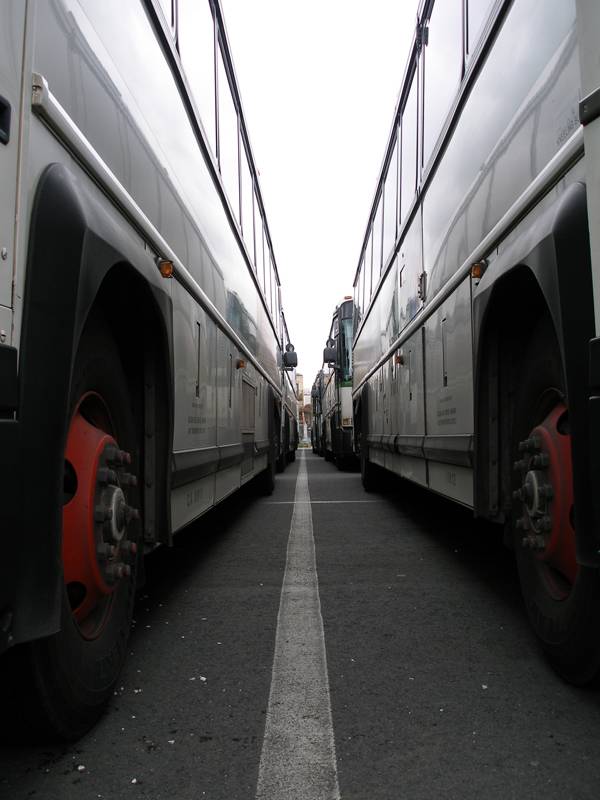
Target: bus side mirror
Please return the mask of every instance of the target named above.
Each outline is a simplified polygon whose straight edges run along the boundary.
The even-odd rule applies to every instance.
[[[286,346],[286,350],[283,354],[283,363],[284,369],[293,369],[297,367],[298,360],[297,355],[292,344],[288,343]]]
[[[323,362],[330,364],[335,364],[337,357],[337,351],[335,347],[326,347],[323,352]]]

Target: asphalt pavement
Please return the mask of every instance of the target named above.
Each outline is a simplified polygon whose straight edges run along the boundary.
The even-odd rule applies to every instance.
[[[600,794],[600,691],[567,687],[547,666],[530,632],[521,603],[516,570],[496,528],[473,521],[468,511],[400,481],[383,480],[380,492],[364,493],[357,472],[342,472],[306,450],[278,479],[274,495],[264,499],[248,486],[177,537],[173,548],[158,550],[148,558],[147,583],[138,596],[128,661],[108,711],[95,729],[75,746],[1,747],[0,752],[0,800],[84,800],[134,798],[138,800],[330,800],[416,800],[420,798],[597,798]]]

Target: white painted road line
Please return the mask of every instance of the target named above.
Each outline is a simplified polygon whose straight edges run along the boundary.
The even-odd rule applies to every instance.
[[[280,603],[270,692],[255,800],[340,800],[325,647],[316,566],[311,507],[305,457],[303,452],[300,460]]]
[[[267,500],[259,501],[263,504],[271,504],[275,505],[282,504],[296,504],[299,502],[305,502],[312,505],[321,504],[348,504],[357,503],[361,504],[378,503],[382,501],[376,500],[309,500],[305,501],[271,501]]]

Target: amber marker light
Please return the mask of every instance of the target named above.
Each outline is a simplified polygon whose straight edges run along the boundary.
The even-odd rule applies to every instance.
[[[471,277],[475,280],[480,280],[484,273],[487,265],[487,261],[483,260],[472,264],[471,269]]]
[[[236,364],[236,368],[239,369],[245,369],[247,365],[247,364],[246,360],[242,359],[237,359]]]
[[[402,353],[397,353],[395,356],[395,364],[398,365],[403,365],[404,363],[404,357]]]
[[[173,278],[174,266],[172,261],[164,259],[161,259],[158,261],[158,265],[160,273],[163,278]]]

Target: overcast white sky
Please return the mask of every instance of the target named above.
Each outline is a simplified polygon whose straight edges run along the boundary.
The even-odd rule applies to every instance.
[[[320,364],[334,309],[346,295],[351,295],[354,274],[411,39],[414,31],[418,0],[252,0],[221,0],[251,141],[257,166],[281,281],[284,310],[306,387],[310,388]]]

